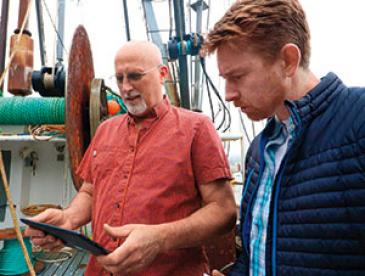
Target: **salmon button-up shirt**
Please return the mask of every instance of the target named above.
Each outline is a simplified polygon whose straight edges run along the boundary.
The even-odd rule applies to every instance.
[[[188,217],[200,208],[202,203],[199,193],[198,186],[220,179],[232,179],[226,156],[219,138],[209,118],[204,115],[171,106],[166,97],[162,102],[155,107],[150,117],[144,120],[138,129],[132,115],[126,114],[107,120],[100,125],[80,165],[78,172],[82,179],[92,184],[92,191],[88,191],[93,195],[92,216],[93,239],[112,252],[121,244],[120,240],[114,239],[103,231],[103,223],[113,226],[120,226],[128,224],[158,224],[175,221]],[[159,254],[153,263],[143,271],[134,275],[202,275],[207,269],[207,259],[202,247],[195,247],[169,251]],[[86,275],[110,275],[95,260],[92,255],[86,271]]]

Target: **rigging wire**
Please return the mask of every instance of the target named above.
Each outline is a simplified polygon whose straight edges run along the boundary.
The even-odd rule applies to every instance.
[[[229,102],[226,103],[226,104],[229,114],[231,114],[231,106]],[[225,124],[225,128],[226,126],[227,130],[230,130],[231,126],[229,124],[229,127],[226,120]]]
[[[146,11],[144,3],[145,0],[142,0],[141,2],[141,6],[139,7],[142,7],[143,18],[145,25],[144,23],[146,30],[146,32],[147,40],[150,41],[152,40],[150,31],[149,30],[147,19]]]
[[[241,124],[242,127],[245,134],[246,138],[249,143],[250,145],[252,141],[251,140],[248,134],[248,132],[245,125],[242,115],[242,113],[238,108],[237,112],[238,110],[239,117]]]
[[[176,63],[174,62],[170,62],[170,63],[172,67],[173,78],[174,82],[175,90],[177,90],[179,86],[177,84],[179,80],[177,78],[177,72]]]
[[[255,125],[253,121],[251,121],[252,123],[253,138],[254,136],[255,138],[256,134]]]
[[[208,34],[209,26],[210,16],[210,12],[211,0],[209,0],[208,3],[208,8],[209,6],[207,13],[207,20],[206,31]]]
[[[227,157],[228,159],[230,157],[230,153],[231,145],[230,141],[228,141],[224,143],[225,153],[226,151]]]
[[[223,127],[223,132],[225,132],[230,128],[231,124],[231,116],[230,111],[227,107],[219,92],[215,86],[211,79],[207,73],[205,65],[205,60],[202,56],[200,59],[201,66],[204,74],[206,78],[207,88],[210,84],[211,89],[212,88],[215,95],[218,98],[220,111],[223,111],[223,117],[220,123],[217,128],[217,130],[219,130]],[[226,121],[226,115],[228,120],[227,123]],[[226,126],[224,128],[225,122]]]
[[[65,53],[67,57],[68,60],[68,56],[69,56],[67,51],[64,45],[64,43],[56,27],[54,20],[53,20],[49,9],[45,1],[46,0],[42,0],[43,4],[44,5],[48,16],[50,20],[54,30],[55,31],[58,38]]]
[[[189,32],[187,33],[192,33],[192,19],[191,8],[192,10],[191,5],[191,0],[189,0],[189,4],[188,8],[189,18],[188,16],[189,22]]]
[[[206,85],[207,89],[208,97],[211,113],[211,115],[213,123],[215,122],[215,117],[213,104],[209,85],[207,78],[205,78]]]
[[[172,0],[168,0],[169,12],[169,38],[172,38],[173,24],[172,9]]]

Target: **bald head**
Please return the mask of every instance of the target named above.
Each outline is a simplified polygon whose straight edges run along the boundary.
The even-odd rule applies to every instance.
[[[154,107],[163,100],[163,81],[168,73],[168,68],[162,64],[162,58],[158,47],[152,43],[144,41],[130,41],[123,45],[118,51],[115,57],[115,72],[117,79],[118,88],[130,114],[142,118],[147,115],[152,109]]]
[[[150,42],[146,41],[129,41],[120,48],[117,53],[115,57],[115,63],[122,62],[133,61],[143,66],[151,66],[158,65],[163,63],[161,54],[159,48],[154,44]]]

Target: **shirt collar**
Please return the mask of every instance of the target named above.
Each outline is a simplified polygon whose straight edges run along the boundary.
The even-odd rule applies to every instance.
[[[293,116],[294,122],[297,125],[303,125],[307,124],[313,120],[317,116],[323,112],[331,103],[334,98],[342,91],[346,88],[346,87],[338,77],[334,73],[330,72],[326,76],[322,78],[319,84],[318,84],[310,91],[303,97],[295,101],[286,101],[286,105],[291,109],[289,109]]]
[[[141,119],[141,124],[142,128],[148,128],[151,124],[153,122],[162,118],[167,112],[170,108],[170,102],[167,96],[165,95],[164,94],[162,101],[155,106],[154,106],[150,112],[145,118]],[[130,124],[135,125],[137,121],[135,116],[131,115],[128,111],[128,124]]]
[[[287,120],[282,121],[276,116],[271,117],[267,122],[263,132],[267,137],[271,139],[271,138],[276,136],[281,130],[283,127],[284,132],[286,136],[288,135],[292,136],[295,134],[295,130],[296,126],[292,116],[291,114]]]

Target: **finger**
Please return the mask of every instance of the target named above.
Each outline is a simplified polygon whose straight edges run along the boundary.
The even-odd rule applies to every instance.
[[[96,257],[97,260],[101,265],[106,266],[124,266],[124,264],[129,262],[128,261],[129,257],[131,256],[133,252],[129,247],[124,244],[117,248],[112,252],[109,254],[105,256],[100,256]]]
[[[224,274],[223,274],[217,270],[213,270],[212,275],[213,276],[224,276]]]
[[[46,244],[47,244],[47,242],[45,238],[45,237],[43,238],[32,238],[32,240],[31,240],[33,244],[33,245],[37,246],[41,246],[41,247]]]
[[[127,237],[135,227],[134,225],[127,225],[120,227],[113,227],[107,224],[104,224],[104,231],[108,234],[113,237]]]
[[[36,222],[46,222],[51,220],[55,209],[48,209],[35,216],[30,219]]]
[[[113,260],[109,259],[103,259],[101,265],[107,270],[113,273],[123,272],[123,275],[128,275],[126,274],[137,272],[145,268],[147,264],[144,259],[135,254],[136,253],[134,249],[130,247],[128,241],[118,248],[107,257],[113,258]]]
[[[52,252],[57,252],[61,250],[61,249],[65,247],[64,246],[63,242],[60,240],[56,240],[55,242],[47,244],[44,248],[45,248]]]
[[[32,238],[32,242],[34,245],[44,247],[49,244],[55,243],[58,240],[52,236],[48,235],[40,238],[35,238],[37,237]]]
[[[29,226],[27,226],[24,232],[24,236],[27,237],[45,237],[45,233],[44,232],[33,228]]]

